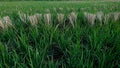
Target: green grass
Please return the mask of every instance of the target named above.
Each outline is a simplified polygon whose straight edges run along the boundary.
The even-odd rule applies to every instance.
[[[95,12],[100,11],[104,11],[105,13],[110,12],[120,11],[120,7],[119,9],[120,5],[119,6],[120,2],[115,1],[117,2],[106,1],[102,2],[104,1],[59,1],[61,2],[53,1],[54,2],[42,1],[43,2],[39,1],[35,2],[37,1],[14,1],[16,2],[12,1],[14,2],[0,2],[0,15],[7,15],[20,11],[28,13],[44,13],[45,11],[45,9],[51,9],[51,12],[53,12],[53,8],[60,8],[60,7],[64,8],[64,11],[62,12],[66,12],[67,10],[67,8],[72,8],[77,11],[80,12],[81,12],[81,8],[84,8],[84,11]]]
[[[75,2],[77,1],[71,2],[64,1],[58,2],[49,2],[45,1],[41,2],[40,1],[36,2],[35,1],[25,2],[19,2],[15,1],[17,2],[0,2],[0,6],[1,16],[9,15],[12,19],[13,22],[15,26],[15,28],[10,28],[6,31],[2,30],[0,32],[0,68],[119,68],[120,66],[120,26],[120,21],[116,22],[112,22],[106,25],[100,26],[101,25],[97,25],[91,26],[82,24],[80,23],[84,23],[81,18],[82,14],[81,13],[85,11],[93,12],[100,11],[100,10],[106,13],[111,12],[120,11],[119,4],[120,2],[98,2],[94,1],[94,2],[89,1]],[[63,13],[71,12],[65,9],[65,8],[69,7],[70,8],[74,8],[78,15],[77,25],[73,29],[70,25],[63,27],[62,25],[58,27],[54,24],[51,28],[46,26],[44,21],[41,22],[43,23],[39,23],[36,27],[31,26],[29,22],[27,22],[27,24],[22,22],[19,17],[17,13],[19,11],[25,12],[30,14],[37,13],[45,13],[45,9],[49,8],[51,12],[51,13],[55,14],[54,13],[52,9],[53,7],[57,8],[62,7],[64,8]],[[78,10],[83,7],[85,8],[89,7],[89,9],[85,9],[84,11]],[[97,8],[97,10],[93,10],[93,6]],[[117,7],[110,10],[108,9],[112,7]],[[54,18],[54,23],[58,23],[57,22]],[[34,9],[33,10],[29,11],[30,8]],[[104,5],[106,5],[106,8],[103,8]]]

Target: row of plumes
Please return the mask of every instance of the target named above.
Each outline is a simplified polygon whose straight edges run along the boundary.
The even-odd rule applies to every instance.
[[[0,28],[3,29],[7,29],[9,27],[13,27],[13,25],[11,20],[9,16],[6,16],[1,19],[0,20]]]
[[[110,22],[116,22],[120,20],[120,12],[113,12],[106,14],[104,14],[104,13],[100,11],[101,12],[98,12],[95,14],[84,12],[84,21],[87,21],[89,24],[94,25],[96,23],[100,24],[101,25],[106,24]]]
[[[83,19],[84,17],[84,22],[86,22],[92,25],[96,24],[94,23],[99,23],[100,25],[105,24],[106,24],[111,21],[114,21],[115,22],[119,20],[120,18],[120,12],[114,12],[106,14],[104,14],[104,13],[100,11],[101,12],[94,13],[96,14],[86,12],[82,13],[84,14]],[[27,16],[27,15],[23,13],[19,13],[20,19],[24,22],[28,21],[27,20],[31,22],[32,25],[37,25],[38,22],[42,20],[40,19],[44,19],[44,21],[47,25],[51,25],[54,19],[53,20],[52,14],[48,13],[41,15],[43,14],[36,14],[29,16]],[[72,25],[74,28],[74,23],[75,25],[77,18],[78,20],[78,13],[74,12],[72,12],[66,16],[65,14],[61,13],[57,14],[57,21],[60,23],[58,24],[63,23],[68,23]]]
[[[19,14],[21,21],[25,22],[25,24],[28,20],[31,24],[31,25],[35,26],[40,22],[41,22],[42,19],[44,19],[45,24],[49,26],[52,25],[53,20],[55,20],[53,17],[53,15],[49,13],[43,14],[39,14],[37,13],[33,15],[30,15],[30,16],[23,13],[19,13]],[[60,25],[61,24],[65,22],[67,19],[69,24],[70,22],[74,28],[74,24],[72,23],[75,23],[77,19],[77,14],[75,12],[71,12],[67,18],[65,18],[65,14],[60,13],[58,14],[57,15],[57,23],[58,21]]]
[[[113,22],[119,21],[120,17],[120,12],[114,12],[106,14],[105,14],[102,12],[98,12],[94,14],[92,13],[84,12],[83,15],[84,13],[83,19],[84,17],[84,23],[90,23],[88,24],[93,25],[97,23],[101,25],[106,24],[111,21],[115,21]],[[37,26],[38,23],[42,22],[42,18],[43,20],[45,23],[45,24],[49,26],[52,25],[53,19],[54,21],[52,14],[48,13],[44,14],[39,14],[37,13],[33,15],[28,15],[24,13],[20,13],[20,11],[18,14],[21,21],[25,23],[29,22],[28,21],[30,22],[32,26]],[[78,14],[74,12],[71,12],[69,15],[65,16],[65,14],[61,13],[57,14],[57,20],[58,24],[71,24],[72,26],[73,27],[74,27],[77,20],[77,19],[80,20],[82,19],[78,19]],[[0,20],[0,27],[3,29],[5,29],[9,27],[14,26],[12,21],[9,16],[6,16],[1,19]]]

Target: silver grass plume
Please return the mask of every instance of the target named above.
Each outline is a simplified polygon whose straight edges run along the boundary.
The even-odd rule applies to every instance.
[[[46,25],[50,26],[52,23],[52,21],[51,14],[49,13],[45,14],[44,15],[44,20],[46,24]]]
[[[34,14],[34,15],[39,22],[40,22],[42,18],[42,14],[39,14],[38,13]]]
[[[19,12],[18,13],[18,14],[22,22],[26,23],[28,19],[27,14]]]
[[[89,13],[85,12],[84,13],[84,17],[86,21],[92,25],[96,24],[95,23],[96,15],[94,14]]]
[[[102,25],[103,17],[104,16],[103,12],[99,11],[101,12],[97,12],[96,14],[96,18],[100,24],[101,25]]]
[[[77,14],[75,12],[71,12],[69,15],[69,20],[73,27],[74,27],[77,19]]]
[[[9,27],[13,27],[12,21],[11,20],[9,16],[5,16],[4,18],[3,16],[3,20],[5,28]]]
[[[104,19],[104,24],[108,24],[108,22],[109,22],[112,15],[111,13],[107,13],[109,14],[105,14]]]
[[[120,16],[120,13],[119,12],[115,12],[113,13],[114,19],[114,21],[118,21]]]
[[[64,14],[60,13],[58,15],[57,13],[57,18],[59,23],[63,23],[64,19]]]
[[[33,15],[28,17],[30,22],[32,26],[36,26],[38,23],[39,22],[41,21],[42,14],[39,14],[37,13]]]
[[[29,16],[29,20],[32,26],[36,26],[38,22],[37,18],[33,15],[31,16]]]
[[[3,29],[4,29],[4,25],[1,19],[0,22],[0,28]]]

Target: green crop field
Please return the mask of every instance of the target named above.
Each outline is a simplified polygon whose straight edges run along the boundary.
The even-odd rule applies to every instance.
[[[120,1],[114,0],[116,1],[103,0],[105,1],[89,1],[85,0],[87,1],[8,1],[0,1],[0,68],[120,68]]]

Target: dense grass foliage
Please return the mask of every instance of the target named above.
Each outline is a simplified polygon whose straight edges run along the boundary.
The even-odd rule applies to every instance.
[[[74,2],[70,1],[61,1],[59,2],[55,1],[51,2],[50,0],[50,2],[46,1],[41,1],[43,2],[39,1],[35,2],[37,1],[28,1],[30,2],[25,1],[21,2],[23,1],[19,1],[17,2],[0,2],[0,14],[1,16],[13,14],[11,13],[18,13],[16,12],[21,11],[27,13],[44,13],[46,9],[50,9],[51,11],[49,12],[54,13],[54,11],[53,11],[56,7],[57,9],[59,8],[63,8],[64,11],[61,12],[66,13],[68,13],[68,11],[71,12],[69,11],[74,10],[78,12],[83,12],[81,11],[85,12],[83,11],[93,12],[102,11],[106,13],[109,12],[113,12],[120,11],[120,7],[119,9],[120,5],[119,6],[120,2],[114,1],[116,2],[102,1],[72,1]],[[56,11],[59,12],[59,10]]]
[[[108,24],[100,25],[99,24],[91,25],[87,23],[83,20],[83,16],[82,12],[86,11],[95,12],[100,10],[98,9],[102,9],[104,13],[105,12],[115,11],[119,11],[118,4],[120,4],[116,2],[104,3],[105,4],[110,5],[104,9],[101,8],[104,7],[100,5],[104,2],[97,3],[99,2],[88,2],[85,1],[84,3],[76,2],[75,3],[69,2],[66,3],[62,2],[44,2],[44,4],[41,2],[32,2],[24,4],[23,2],[4,2],[0,3],[0,5],[1,17],[5,15],[9,15],[14,25],[14,27],[10,27],[7,29],[0,29],[0,68],[119,68],[120,66],[120,26],[120,20],[119,20],[115,22],[110,21]],[[46,23],[43,19],[39,22],[37,26],[32,26],[28,20],[25,24],[22,20],[21,20],[18,14],[18,11],[22,11],[28,13],[28,14],[41,13],[46,13],[45,9],[49,8],[51,13],[52,15],[53,13],[52,23],[53,23],[51,27],[48,26],[44,23]],[[74,28],[68,23],[67,25],[59,24],[58,26],[58,21],[57,21],[55,16],[53,15],[61,12],[66,14],[72,11],[76,11],[78,13],[77,20],[75,23],[75,27]],[[60,11],[59,9],[56,13],[55,13],[52,8],[54,7],[54,3],[58,3],[55,8],[64,7],[65,10]],[[89,7],[89,9],[81,10],[78,9],[83,7]],[[67,7],[74,8],[69,11],[65,9]],[[92,10],[93,6],[98,8],[96,9],[98,10]],[[117,8],[112,8],[112,10],[107,10],[111,7],[115,7]],[[29,11],[30,8],[32,8],[32,11]],[[96,6],[93,5],[93,3],[97,4],[96,5]],[[16,5],[18,6],[15,10]],[[65,5],[60,5],[63,4]]]
[[[1,1],[100,1],[98,0],[0,0]],[[111,1],[113,0],[105,0],[107,1]],[[119,0],[115,0],[113,1],[118,1]],[[103,1],[104,1],[104,0],[100,0]]]

